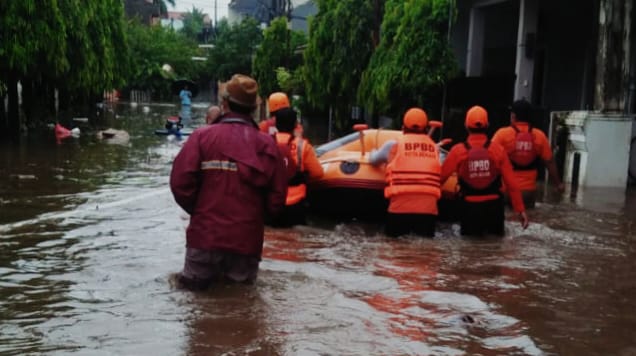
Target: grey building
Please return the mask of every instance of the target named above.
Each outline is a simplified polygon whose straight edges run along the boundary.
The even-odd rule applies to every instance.
[[[458,16],[450,34],[452,43],[463,76],[449,85],[449,98],[445,108],[450,112],[448,129],[463,130],[462,112],[470,105],[479,104],[485,106],[491,114],[491,125],[499,126],[507,124],[509,115],[507,107],[513,100],[525,98],[539,108],[535,114],[536,124],[552,135],[557,124],[569,128],[570,135],[560,148],[566,155],[564,159],[565,180],[578,180],[581,184],[590,186],[605,185],[624,186],[627,174],[626,163],[629,159],[633,115],[636,110],[636,58],[633,54],[634,45],[633,0],[457,0]],[[580,172],[570,173],[579,162]]]
[[[231,0],[228,7],[228,17],[229,21],[234,22],[238,21],[247,16],[255,18],[261,23],[267,24],[274,18],[286,15],[288,10],[287,6],[291,5],[291,9],[292,29],[307,31],[307,17],[317,12],[317,8],[313,1],[309,0]]]
[[[139,18],[142,23],[149,25],[155,23],[160,17],[160,5],[155,3],[153,0],[125,0],[124,5],[125,13],[128,18]]]

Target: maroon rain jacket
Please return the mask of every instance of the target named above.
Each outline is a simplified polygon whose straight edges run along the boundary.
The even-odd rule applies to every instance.
[[[264,217],[266,213],[275,215],[284,207],[287,188],[287,172],[275,140],[269,135],[260,132],[251,117],[229,112],[217,120],[215,124],[196,129],[185,143],[174,161],[170,178],[171,190],[176,201],[191,217],[186,233],[187,247],[209,250],[219,250],[260,257],[262,252],[264,231]]]

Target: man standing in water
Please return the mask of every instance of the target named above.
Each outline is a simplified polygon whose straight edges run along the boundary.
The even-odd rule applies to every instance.
[[[559,192],[564,192],[564,185],[560,179],[549,142],[543,131],[533,127],[531,120],[532,106],[527,100],[517,100],[510,106],[510,126],[501,128],[495,132],[491,142],[502,145],[506,151],[513,166],[515,179],[521,191],[526,208],[531,208],[535,206],[536,196],[536,182],[540,163],[544,164],[554,185]]]
[[[192,93],[186,84],[183,89],[180,91],[179,96],[181,100],[181,110],[179,115],[181,124],[190,120],[191,116],[191,103]]]
[[[294,132],[298,126],[296,110],[289,108],[285,108],[277,111],[275,123],[277,131],[275,138],[282,156],[286,161],[288,173],[288,188],[285,208],[277,218],[271,220],[270,224],[274,226],[287,227],[306,223],[305,216],[305,200],[307,193],[306,181],[309,179],[318,179],[324,175],[323,169],[314,151],[313,147],[307,139],[295,136]]]
[[[256,278],[263,247],[265,213],[275,215],[284,207],[287,187],[287,173],[285,165],[276,143],[269,135],[259,132],[258,127],[251,116],[257,107],[257,84],[255,80],[245,75],[236,74],[221,87],[221,108],[224,114],[213,124],[195,130],[186,142],[174,161],[170,179],[171,190],[176,201],[190,216],[190,223],[186,232],[186,252],[184,268],[177,278],[180,286],[193,290],[204,290],[217,281],[241,282],[253,282]]]
[[[437,201],[441,196],[440,179],[441,165],[439,159],[439,151],[437,146],[427,134],[428,120],[426,112],[419,108],[410,108],[403,117],[403,135],[397,140],[389,140],[379,150],[371,152],[369,162],[375,166],[386,162],[386,176],[387,186],[384,192],[385,197],[389,199],[389,203],[385,233],[392,237],[413,233],[424,236],[433,237],[438,213]]]
[[[276,117],[277,113],[284,109],[288,109],[291,108],[288,96],[282,92],[275,92],[270,95],[268,99],[268,105],[270,116],[269,118],[260,122],[259,125],[260,131],[273,135],[277,132],[276,123]]]
[[[454,145],[449,152],[442,166],[441,179],[442,184],[454,173],[458,174],[462,204],[460,213],[461,235],[481,236],[487,234],[504,236],[505,206],[501,190],[502,181],[505,181],[512,203],[513,208],[519,215],[521,224],[524,229],[528,226],[528,220],[520,192],[517,186],[511,164],[503,147],[489,140],[486,133],[489,124],[487,111],[479,106],[474,106],[467,111],[465,122],[465,127],[469,134],[466,141]]]

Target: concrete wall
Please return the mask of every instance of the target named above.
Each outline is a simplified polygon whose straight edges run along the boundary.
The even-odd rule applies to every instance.
[[[544,56],[542,85],[539,103],[552,111],[586,109],[591,109],[593,99],[592,95],[593,91],[596,39],[594,32],[595,13],[593,0],[562,0],[558,1],[542,1],[540,8],[539,30],[538,37],[538,51],[543,51]]]
[[[451,41],[461,70],[471,76],[518,76],[521,69],[526,76],[519,81],[527,81],[527,90],[522,95],[550,111],[564,110],[591,109],[593,102],[596,48],[597,38],[595,31],[598,17],[596,0],[474,0],[470,1],[457,1],[458,16],[451,35]],[[518,38],[520,8],[522,1],[538,1],[535,30],[532,23],[527,31],[534,34],[535,42],[526,43],[525,33]],[[520,68],[515,68],[515,62],[520,61],[527,63]],[[483,23],[471,26],[471,15],[473,20]],[[474,44],[469,42],[472,33]],[[519,82],[516,89],[522,90]],[[467,64],[473,60],[472,68]],[[529,62],[531,68],[525,68]]]
[[[515,73],[516,46],[519,15],[519,5],[518,1],[507,1],[500,3],[483,7],[485,24],[484,33],[484,43],[482,75],[487,76],[510,75]]]
[[[626,187],[628,175],[632,121],[629,117],[597,114],[590,114],[585,126],[585,133],[587,142],[588,156],[587,172],[585,178],[585,186],[594,187]]]

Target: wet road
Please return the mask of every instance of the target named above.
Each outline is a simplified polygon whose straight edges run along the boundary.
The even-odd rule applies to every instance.
[[[172,289],[169,276],[182,268],[187,215],[176,206],[167,187],[171,161],[180,148],[180,141],[151,134],[175,108],[151,107],[149,112],[123,107],[99,124],[125,129],[132,135],[129,144],[113,145],[98,141],[89,132],[95,128],[83,127],[84,135],[56,144],[52,135],[32,136],[18,147],[3,143],[0,148],[0,355],[48,354],[115,355],[598,355],[636,355],[636,259],[635,246],[636,197],[633,192],[589,191],[575,199],[559,201],[550,196],[531,213],[533,224],[523,232],[515,221],[507,222],[507,238],[475,241],[460,237],[458,225],[442,223],[435,239],[402,238],[394,241],[383,236],[381,222],[345,222],[314,216],[309,227],[267,230],[264,258],[256,286],[226,286],[200,295]]]

